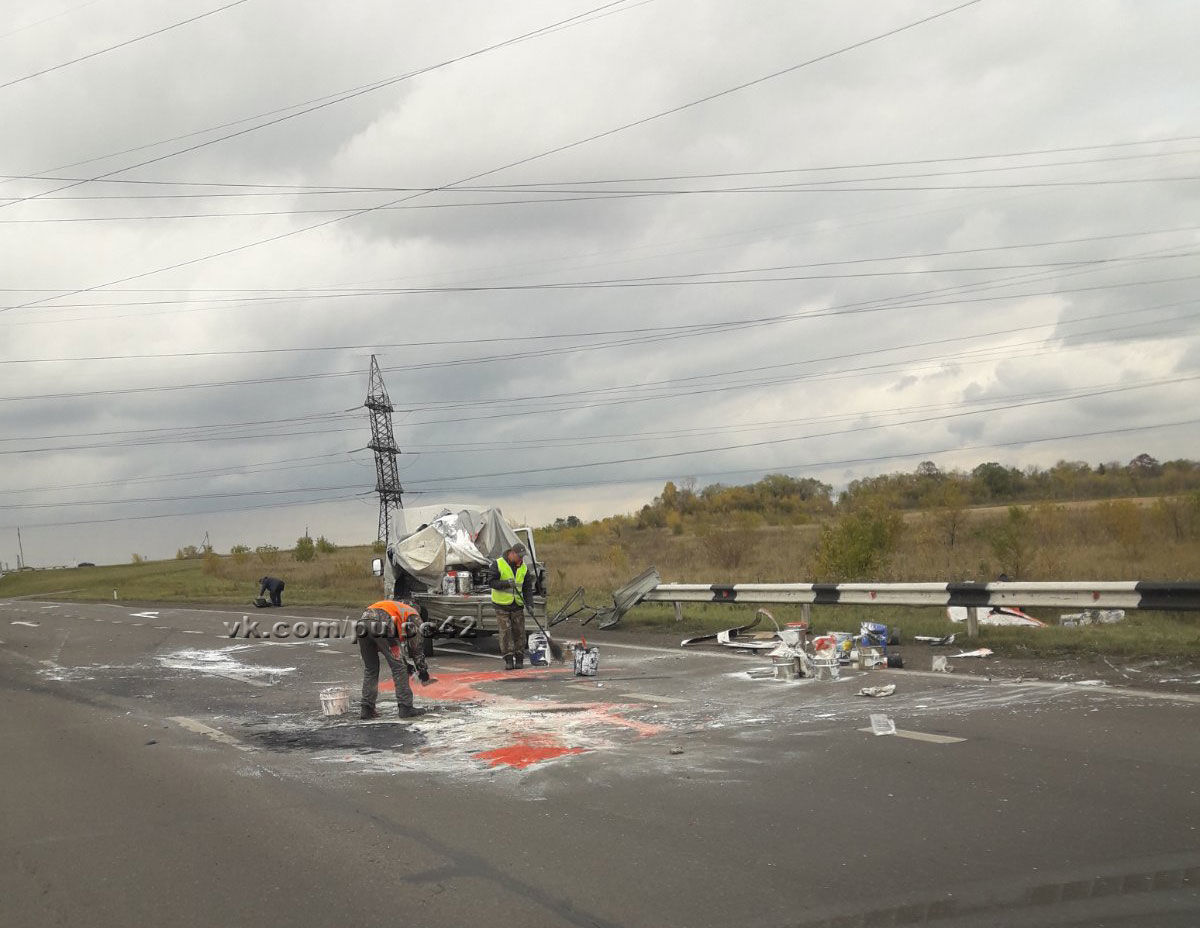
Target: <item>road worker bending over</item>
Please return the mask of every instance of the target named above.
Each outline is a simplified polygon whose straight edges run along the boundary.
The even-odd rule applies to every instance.
[[[426,710],[413,706],[413,693],[407,677],[414,671],[423,685],[430,681],[422,647],[419,612],[409,604],[392,600],[384,600],[371,604],[363,614],[357,630],[358,643],[364,668],[360,717],[365,720],[379,718],[376,710],[380,654],[385,658],[392,674],[400,719],[422,716]]]

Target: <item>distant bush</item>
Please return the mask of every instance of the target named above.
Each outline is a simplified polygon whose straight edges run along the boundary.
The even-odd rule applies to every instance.
[[[307,536],[298,537],[293,553],[293,557],[296,561],[303,562],[308,562],[314,560],[316,556],[316,547],[312,539]]]
[[[336,552],[338,549],[336,545],[328,540],[322,535],[317,538],[315,543],[316,551],[323,554],[330,554]]]
[[[134,552],[131,556],[131,563],[136,564],[142,564],[147,562],[148,560],[146,556]]]
[[[223,572],[223,563],[221,558],[210,550],[203,558],[203,571],[206,575],[213,576],[220,576]]]
[[[386,549],[386,543],[382,540],[377,540],[372,543],[372,552],[377,555],[385,554]]]
[[[177,550],[175,558],[181,560],[186,559],[191,559],[199,557],[201,553],[198,547],[194,545],[189,545]]]
[[[1142,540],[1142,514],[1139,506],[1128,500],[1114,500],[1100,503],[1096,506],[1095,514],[1106,536],[1116,542],[1128,556],[1136,553]]]
[[[234,545],[230,550],[230,554],[236,564],[240,565],[245,563],[248,560],[251,550],[247,545]]]
[[[1027,511],[1017,506],[1009,506],[1004,523],[988,531],[988,543],[1002,571],[1011,580],[1020,579],[1029,562],[1031,545],[1030,518]]]
[[[279,556],[279,550],[277,546],[267,544],[256,547],[255,552],[262,563],[270,565],[277,563]]]
[[[849,511],[822,529],[818,545],[816,569],[819,579],[835,582],[876,579],[881,575],[897,546],[903,529],[902,519],[898,512],[881,501]]]

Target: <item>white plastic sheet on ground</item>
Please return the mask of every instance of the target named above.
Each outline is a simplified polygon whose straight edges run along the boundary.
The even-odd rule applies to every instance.
[[[975,612],[978,625],[995,626],[1045,627],[1045,623],[1015,608],[1009,607],[976,607]],[[960,623],[966,621],[968,617],[968,607],[956,606],[948,606],[947,615],[951,621]]]

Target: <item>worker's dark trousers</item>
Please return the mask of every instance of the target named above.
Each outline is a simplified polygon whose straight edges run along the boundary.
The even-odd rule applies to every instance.
[[[413,694],[409,683],[407,666],[404,660],[393,656],[390,647],[397,639],[365,635],[357,640],[364,666],[362,692],[362,707],[372,709],[376,706],[378,691],[379,658],[382,653],[388,664],[391,672],[398,704],[403,707],[413,707]]]
[[[281,583],[278,589],[270,590],[269,592],[272,605],[278,607],[282,607],[281,596],[285,585]]]
[[[503,606],[493,605],[494,611],[499,632],[501,653],[505,656],[521,654],[525,649],[526,645],[525,622],[525,615],[523,609],[519,607],[511,610]]]

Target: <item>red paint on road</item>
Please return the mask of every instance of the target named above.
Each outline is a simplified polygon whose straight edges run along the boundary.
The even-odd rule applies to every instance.
[[[499,694],[487,693],[476,688],[477,684],[516,678],[531,679],[550,675],[554,671],[546,670],[468,672],[451,672],[437,673],[426,687],[417,683],[413,685],[414,693],[431,701],[452,702],[492,702],[506,697]],[[389,678],[380,682],[380,691],[394,691],[394,684]]]
[[[583,753],[585,749],[565,746],[558,739],[548,735],[529,735],[518,739],[513,744],[487,751],[474,753],[472,756],[487,763],[490,767],[508,766],[517,769],[524,769],[535,764],[566,755]]]
[[[623,711],[644,707],[618,703],[537,701],[516,697],[504,692],[488,691],[478,688],[485,684],[522,678],[533,679],[552,677],[568,680],[574,678],[553,667],[521,671],[437,672],[430,685],[413,684],[414,693],[423,700],[435,703],[473,703],[486,705],[493,709],[511,709],[511,722],[526,717],[539,719],[536,725],[553,725],[566,737],[580,736],[583,729],[617,728],[634,732],[640,738],[650,737],[663,731],[660,726],[625,717]],[[569,745],[556,733],[523,731],[519,733],[504,731],[502,727],[494,732],[500,744],[496,747],[471,753],[472,757],[491,767],[505,766],[519,770],[563,756],[583,753],[593,749]],[[390,679],[381,681],[380,690],[394,691],[394,686]],[[546,712],[556,713],[551,716],[541,715]]]

